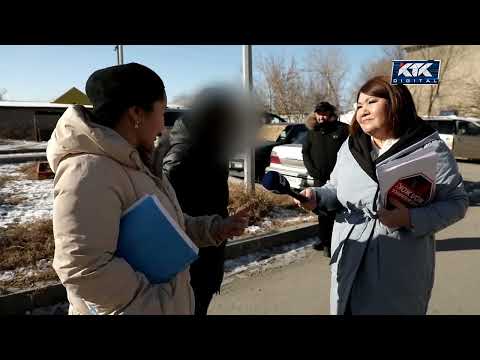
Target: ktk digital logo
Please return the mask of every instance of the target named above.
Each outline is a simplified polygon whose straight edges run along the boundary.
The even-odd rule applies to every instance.
[[[422,85],[434,85],[438,84],[439,79],[441,60],[392,60],[392,75],[391,84]]]

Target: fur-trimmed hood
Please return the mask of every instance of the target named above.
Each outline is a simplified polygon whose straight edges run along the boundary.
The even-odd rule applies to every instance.
[[[317,122],[315,116],[315,115],[312,111],[306,118],[304,122],[306,126],[309,130],[313,130]]]

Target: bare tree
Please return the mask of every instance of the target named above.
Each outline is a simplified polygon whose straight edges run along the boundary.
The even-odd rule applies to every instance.
[[[8,91],[4,88],[0,88],[0,101],[5,99],[4,98],[4,97],[7,92]]]
[[[261,77],[256,87],[257,93],[263,97],[267,108],[280,114],[293,115],[303,114],[306,110],[305,86],[303,77],[293,56],[288,63],[284,59],[270,55],[259,59],[258,68]]]
[[[319,101],[329,101],[341,110],[345,102],[344,95],[345,79],[349,70],[342,52],[336,48],[330,48],[326,51],[316,48],[309,53],[305,61],[305,66],[301,69],[297,64],[297,60],[293,57],[288,60],[270,55],[259,59],[258,71],[261,76],[255,87],[258,94],[264,99],[265,107],[281,114],[295,115],[302,118],[304,114],[310,112]]]
[[[436,85],[423,86],[421,90],[417,87],[412,86],[408,87],[412,90],[412,94],[417,104],[425,104],[426,114],[430,116],[436,103],[440,101],[443,95],[441,89],[455,83],[459,80],[453,76],[455,70],[462,60],[465,49],[463,46],[452,45],[438,46],[429,46],[427,45],[420,48],[416,54],[422,60],[441,59],[441,64],[439,78],[440,78],[439,83]]]
[[[383,53],[380,58],[375,58],[361,66],[360,74],[358,78],[355,82],[351,90],[352,95],[351,99],[352,103],[356,101],[355,97],[357,93],[359,88],[370,79],[376,76],[385,76],[390,77],[392,70],[392,61],[402,59],[405,55],[404,51],[400,45],[385,45],[381,48]]]
[[[458,103],[456,106],[457,109],[467,116],[480,117],[480,81],[477,79],[473,79],[465,82],[464,86],[465,92],[465,98],[463,103]]]
[[[306,63],[308,73],[311,74],[311,81],[313,81],[318,90],[314,92],[314,96],[323,97],[323,101],[328,101],[340,109],[344,105],[345,101],[343,94],[345,86],[345,80],[349,70],[343,52],[337,48],[329,48],[326,50],[318,48],[314,48],[308,55]]]
[[[418,109],[430,116],[435,106],[441,99],[442,95],[441,88],[458,80],[452,77],[452,73],[461,61],[464,48],[460,46],[451,45],[443,46],[436,46],[426,45],[418,46],[412,53],[406,53],[402,46],[397,45],[395,46],[383,46],[383,56],[363,65],[361,71],[360,75],[352,90],[352,97],[354,97],[359,87],[369,79],[375,76],[390,76],[392,69],[392,60],[409,59],[427,60],[438,59],[442,60],[440,71],[440,80],[438,85],[418,86],[407,85],[412,94]]]

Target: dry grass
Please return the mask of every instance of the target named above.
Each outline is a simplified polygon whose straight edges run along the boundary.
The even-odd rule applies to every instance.
[[[12,225],[4,229],[0,229],[0,271],[11,270],[29,266],[35,267],[37,262],[42,259],[52,259],[54,254],[54,244],[52,220],[41,220],[35,222]],[[248,205],[250,209],[249,223],[253,224],[263,219],[274,207],[287,208],[298,208],[289,196],[272,194],[257,185],[254,195],[247,193],[241,183],[230,183],[230,197],[229,210],[231,214]],[[50,266],[47,270],[29,277],[21,275],[9,281],[0,282],[0,293],[10,288],[29,288],[40,282],[49,281],[58,281],[58,277]],[[281,227],[281,220],[273,220],[274,227]],[[12,196],[9,201],[15,201]],[[16,201],[21,201],[18,196]]]
[[[35,266],[37,261],[43,259],[49,259],[53,258],[54,250],[54,244],[52,220],[41,220],[35,222],[12,225],[4,229],[0,229],[0,271],[5,270],[10,270],[31,265]]]
[[[229,186],[230,190],[229,213],[236,213],[240,208],[248,207],[251,209],[249,215],[249,223],[253,224],[264,218],[275,206],[288,209],[298,208],[297,207],[292,198],[286,195],[276,195],[267,191],[257,184],[256,186],[254,195],[246,192],[242,184],[230,183]]]
[[[13,279],[9,281],[0,281],[0,294],[3,290],[4,294],[8,291],[7,288],[11,288],[24,289],[34,287],[38,285],[36,284],[40,282],[55,281],[60,281],[58,277],[53,268],[49,267],[48,269],[42,272],[29,277],[25,276],[18,276]]]
[[[19,172],[23,173],[25,177],[24,178],[24,179],[29,180],[38,180],[37,173],[37,164],[35,163],[31,164],[28,164],[24,165],[19,168]]]
[[[4,229],[0,229],[0,271],[11,270],[17,269],[21,267],[36,266],[37,261],[44,259],[53,259],[54,247],[52,220],[42,220],[40,221],[23,224],[12,225]],[[50,281],[58,281],[58,277],[52,268],[50,267],[46,270],[31,276],[19,275],[9,281],[0,281],[0,293],[8,293],[7,288],[19,288],[21,289],[33,287],[39,282]]]
[[[0,187],[2,187],[8,182],[13,180],[17,180],[18,178],[14,176],[8,175],[0,175]]]
[[[18,205],[23,202],[27,199],[25,196],[19,195],[10,195],[8,196],[0,195],[0,205],[14,206]]]

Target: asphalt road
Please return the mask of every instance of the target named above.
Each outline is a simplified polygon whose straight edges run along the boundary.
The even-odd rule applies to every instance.
[[[209,310],[209,314],[289,314],[293,315],[312,314],[329,314],[329,287],[330,278],[328,260],[320,253],[308,248],[304,257],[295,262],[283,267],[272,268],[235,278],[223,286],[221,293],[215,297]],[[476,205],[472,204],[463,220],[437,234],[436,275],[428,314],[480,314],[480,204]],[[466,183],[472,188],[480,189],[480,163],[458,162]]]

